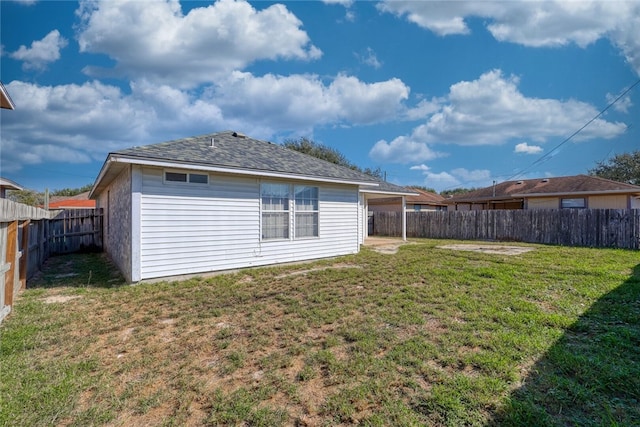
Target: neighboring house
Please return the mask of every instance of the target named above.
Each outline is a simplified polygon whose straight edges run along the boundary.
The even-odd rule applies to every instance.
[[[5,197],[6,199],[6,191],[9,190],[15,190],[20,191],[24,190],[24,188],[18,184],[13,181],[6,178],[0,177],[0,198],[4,199]]]
[[[14,110],[15,106],[4,85],[0,82],[0,108]]]
[[[640,186],[628,184],[597,177],[584,175],[534,179],[501,182],[490,187],[480,189],[450,198],[446,200],[450,210],[526,209],[553,209],[576,208],[607,209],[631,209],[640,208]]]
[[[404,188],[377,181],[368,175],[288,149],[280,145],[254,139],[235,132],[223,132],[127,149],[109,154],[97,178],[90,195],[104,211],[103,247],[130,282],[154,278],[305,260],[357,253],[366,236],[366,207],[368,199],[414,194]]]
[[[73,196],[52,196],[49,201],[48,208],[51,209],[95,209],[96,205],[96,201],[89,198],[89,191]]]
[[[407,187],[411,191],[417,194],[406,197],[406,211],[416,211],[414,212],[425,211],[448,210],[444,197],[435,193],[419,189]],[[402,212],[402,197],[388,197],[368,201],[369,212]]]

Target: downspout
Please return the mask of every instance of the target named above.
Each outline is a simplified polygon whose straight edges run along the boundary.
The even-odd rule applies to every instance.
[[[406,232],[407,213],[406,210],[406,196],[402,196],[402,237],[403,241],[407,241]]]

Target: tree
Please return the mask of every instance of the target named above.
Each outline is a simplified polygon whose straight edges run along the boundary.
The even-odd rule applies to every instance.
[[[414,189],[423,190],[421,191],[430,192],[436,194],[438,194],[436,190],[432,188],[424,186],[416,185],[408,185],[407,188]]]
[[[26,189],[24,190],[13,190],[7,192],[7,198],[13,201],[32,206],[44,206],[45,202],[45,193],[36,191],[34,190]],[[59,190],[54,190],[50,192],[50,196],[56,196],[69,197],[89,191],[92,187],[92,184],[88,184],[78,188],[66,188]]]
[[[640,150],[629,153],[625,153],[617,155],[606,161],[598,162],[596,167],[588,171],[590,175],[635,185],[640,185]]]
[[[54,190],[51,192],[51,196],[60,196],[69,197],[89,191],[90,191],[93,185],[91,184],[87,184],[87,185],[77,188],[66,188],[59,190]]]
[[[476,190],[476,188],[456,188],[454,189],[441,191],[440,193],[443,197],[447,197],[457,195],[463,194]]]
[[[20,203],[31,206],[40,206],[44,205],[44,193],[38,192],[34,190],[24,189],[26,190],[12,190],[7,192],[7,199],[11,200],[15,202]]]
[[[348,160],[345,155],[333,148],[313,141],[303,137],[298,140],[287,140],[283,142],[283,146],[287,148],[330,162],[342,166],[364,173],[378,179],[383,179],[384,174],[380,167],[374,169],[368,168],[363,169]]]

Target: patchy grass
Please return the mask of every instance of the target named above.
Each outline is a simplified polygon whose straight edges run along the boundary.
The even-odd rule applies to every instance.
[[[536,250],[515,256],[458,251],[437,248],[443,241],[418,240],[393,254],[380,254],[365,248],[357,255],[299,265],[248,270],[233,274],[175,282],[126,286],[101,255],[52,258],[45,271],[20,297],[13,312],[0,327],[0,425],[319,425],[595,425],[639,425],[640,419],[640,265],[637,251],[521,245]]]

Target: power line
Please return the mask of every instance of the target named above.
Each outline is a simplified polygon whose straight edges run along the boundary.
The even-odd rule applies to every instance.
[[[553,153],[559,149],[560,147],[568,142],[602,115],[622,98],[636,86],[640,83],[640,79],[639,79],[624,91],[616,98],[611,102],[595,116],[587,122],[580,128],[553,148],[553,149],[546,153],[536,160],[530,165],[524,169],[517,173],[509,177],[506,181],[511,180],[523,174],[534,166],[544,161],[548,160],[547,158]]]

